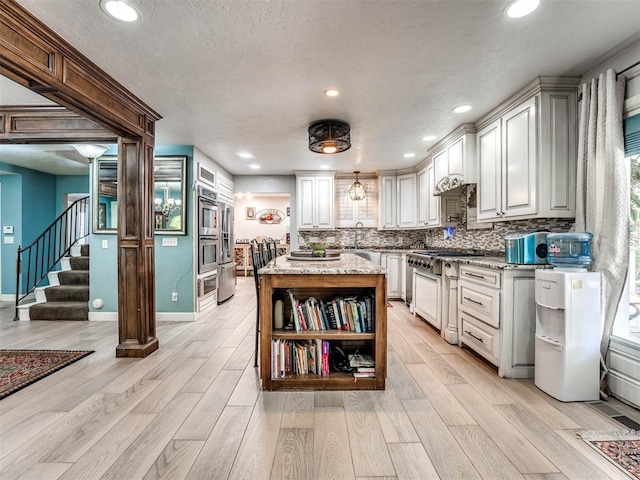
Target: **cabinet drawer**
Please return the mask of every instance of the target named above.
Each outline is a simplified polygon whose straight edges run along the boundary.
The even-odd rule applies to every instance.
[[[460,266],[459,278],[490,287],[499,289],[501,286],[501,275],[499,270],[489,269],[465,265]]]
[[[499,347],[499,331],[484,324],[474,317],[463,312],[460,312],[461,328],[462,326],[461,338],[464,344],[468,346],[495,365],[498,365]]]
[[[491,326],[497,328],[500,326],[499,317],[500,319],[499,302],[500,291],[473,284],[462,280],[459,284],[458,295],[458,305],[460,310],[472,315]]]

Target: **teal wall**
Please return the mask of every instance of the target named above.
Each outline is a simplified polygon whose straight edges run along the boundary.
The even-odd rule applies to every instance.
[[[193,192],[193,146],[155,146],[155,156],[187,155],[186,204],[186,227],[187,235],[155,235],[155,275],[156,311],[162,313],[195,313],[195,304],[193,257],[195,239],[192,221],[194,217]],[[92,234],[90,240],[91,249],[90,272],[91,283],[90,290],[90,301],[100,297],[104,303],[103,308],[97,310],[90,303],[90,311],[95,312],[117,312],[117,236],[113,234]],[[178,238],[178,247],[162,247],[162,239],[167,237]],[[178,302],[171,302],[171,295],[174,291],[178,292]],[[118,151],[110,150],[104,155],[115,155]],[[102,240],[107,240],[107,248],[102,248]]]
[[[89,194],[89,175],[62,175],[56,177],[56,211],[58,215],[66,209],[66,205],[64,202],[65,194],[74,193],[84,193]]]
[[[16,273],[15,268],[17,253],[17,248],[22,242],[22,175],[6,174],[0,175],[2,219],[2,226],[14,226],[14,244],[4,244],[3,239],[0,244],[1,252],[1,263],[2,269],[1,276],[2,294],[15,294]],[[0,238],[4,238],[4,233]]]

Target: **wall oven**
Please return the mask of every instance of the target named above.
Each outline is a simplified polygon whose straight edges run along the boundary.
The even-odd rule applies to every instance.
[[[213,237],[218,237],[219,231],[218,206],[217,195],[214,191],[200,186],[198,189],[198,233],[200,236]]]
[[[198,239],[198,273],[200,274],[215,271],[217,274],[218,262],[219,241],[217,237],[210,237],[200,236]]]

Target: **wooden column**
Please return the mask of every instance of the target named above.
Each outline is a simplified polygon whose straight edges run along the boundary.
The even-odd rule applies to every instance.
[[[155,325],[155,295],[153,203],[153,167],[154,155],[152,138],[119,138],[118,202],[118,302],[119,344],[116,348],[116,357],[144,357],[158,348]]]

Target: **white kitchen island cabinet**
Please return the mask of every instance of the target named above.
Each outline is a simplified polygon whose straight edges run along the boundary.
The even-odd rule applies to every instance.
[[[478,174],[478,221],[495,221],[540,218],[570,218],[575,216],[575,192],[577,137],[577,87],[580,81],[580,77],[540,77],[477,122]]]

